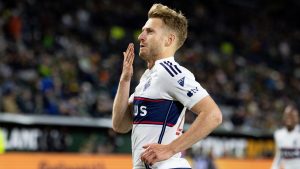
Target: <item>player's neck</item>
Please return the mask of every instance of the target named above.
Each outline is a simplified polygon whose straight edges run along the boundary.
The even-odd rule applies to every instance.
[[[147,62],[147,66],[149,70],[153,68],[155,64],[156,61],[159,60],[171,57],[174,55],[168,55],[170,56],[162,57],[157,58],[159,59],[148,60]]]
[[[147,66],[149,70],[153,68],[155,64],[155,60],[150,60],[152,61],[147,61]]]
[[[289,132],[293,131],[295,127],[296,126],[286,126],[286,128],[288,131]]]
[[[147,65],[148,69],[152,69],[155,64],[156,59],[157,60],[164,59],[169,57],[174,56],[175,52],[172,50],[167,50],[165,51],[159,55],[155,57],[153,58],[155,59],[147,60]]]

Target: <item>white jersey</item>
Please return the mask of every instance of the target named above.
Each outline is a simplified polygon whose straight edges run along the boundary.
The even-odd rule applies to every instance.
[[[195,104],[208,95],[207,91],[201,87],[199,83],[195,81],[194,75],[189,71],[175,62],[174,57],[168,57],[168,58],[157,60],[151,70],[147,69],[142,76],[139,83],[134,92],[128,100],[134,104],[134,115],[132,133],[132,148],[134,169],[142,169],[146,168],[140,158],[141,154],[144,150],[142,146],[152,143],[168,144],[181,135],[184,123],[184,117],[186,108],[191,109]],[[161,162],[156,163],[150,168],[157,169],[182,168],[191,168],[187,161],[181,157],[181,153],[178,153],[169,159]]]
[[[276,145],[276,154],[272,165],[272,169],[280,169],[281,164],[285,169],[300,169],[300,127],[299,125],[295,127],[293,131],[289,132],[286,128],[283,128],[278,130],[274,133],[274,137]]]

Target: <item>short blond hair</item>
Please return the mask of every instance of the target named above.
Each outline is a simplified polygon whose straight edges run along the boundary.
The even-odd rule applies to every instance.
[[[183,44],[187,37],[187,31],[188,23],[186,17],[180,12],[182,11],[176,12],[175,10],[171,9],[167,6],[165,6],[161,4],[154,4],[150,9],[148,13],[148,18],[160,18],[164,22],[166,26],[176,33],[177,37],[178,37],[177,44],[177,49],[179,49]]]

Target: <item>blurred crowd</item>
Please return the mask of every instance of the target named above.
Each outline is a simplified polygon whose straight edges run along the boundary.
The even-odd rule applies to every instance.
[[[58,1],[36,0],[6,0],[0,2],[0,111],[7,113],[41,114],[71,116],[110,117],[114,95],[117,89],[123,58],[122,53],[126,48],[129,42],[134,42],[137,55],[139,44],[137,37],[143,25],[147,19],[147,11],[155,1],[113,0],[64,0]],[[185,1],[162,1],[167,5],[180,10],[186,15],[189,21],[189,34],[186,43],[176,54],[176,60],[194,73],[196,78],[223,109],[224,117],[223,127],[229,129],[237,129],[250,131],[256,129],[273,130],[278,127],[281,113],[286,103],[292,101],[300,106],[300,50],[299,46],[300,32],[298,20],[299,12],[298,8],[300,4],[296,1],[252,1],[244,0],[240,1],[232,0],[226,1],[208,0],[198,1],[189,0]],[[136,85],[146,66],[142,59],[136,58],[134,68],[134,75],[132,86]],[[194,114],[188,113],[187,121],[193,119]]]

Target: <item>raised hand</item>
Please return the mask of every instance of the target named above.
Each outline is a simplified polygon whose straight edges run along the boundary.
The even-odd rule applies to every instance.
[[[133,74],[133,63],[135,55],[134,54],[134,44],[132,43],[130,43],[125,53],[124,51],[123,54],[124,58],[123,63],[123,67],[122,71],[121,78],[120,80],[122,81],[126,81],[126,82],[130,81]]]

